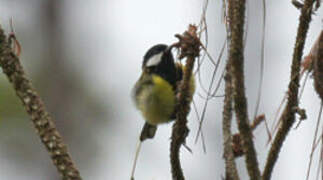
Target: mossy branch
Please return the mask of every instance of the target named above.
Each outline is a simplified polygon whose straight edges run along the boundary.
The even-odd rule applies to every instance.
[[[194,66],[195,58],[199,56],[200,45],[200,41],[197,37],[196,30],[197,32],[197,27],[193,25],[190,25],[188,30],[182,35],[175,35],[180,41],[173,46],[179,48],[180,52],[180,58],[187,57],[186,62],[185,69],[183,73],[183,79],[179,85],[179,91],[177,95],[176,116],[176,120],[173,126],[171,141],[170,153],[171,165],[171,169],[173,180],[185,180],[184,175],[182,170],[179,156],[180,150],[181,145],[185,144],[185,140],[189,132],[187,125],[187,116],[190,110],[190,101],[189,86],[190,80]]]
[[[17,96],[18,96],[22,103],[26,111],[29,115],[36,130],[36,132],[42,142],[46,148],[52,160],[58,171],[61,175],[63,180],[81,180],[80,174],[73,162],[68,152],[67,147],[63,142],[62,137],[56,129],[55,125],[51,117],[47,111],[45,107],[43,102],[25,73],[19,59],[12,50],[7,37],[4,32],[0,26],[0,65],[3,71],[13,86]]]
[[[229,0],[228,8],[229,20],[230,31],[231,35],[229,51],[229,57],[228,61],[232,64],[231,68],[232,80],[233,91],[234,109],[236,113],[238,128],[242,138],[242,145],[245,156],[247,169],[251,180],[256,180],[260,179],[260,173],[258,164],[256,151],[254,145],[252,138],[252,133],[251,129],[249,125],[249,121],[247,107],[247,100],[245,95],[244,72],[243,36],[244,32],[245,5],[245,0]]]
[[[287,135],[295,121],[295,115],[296,111],[295,110],[298,106],[299,77],[300,68],[301,60],[303,54],[303,50],[309,26],[311,19],[313,5],[315,0],[305,0],[304,5],[302,8],[301,13],[299,20],[299,24],[297,34],[294,50],[292,61],[291,69],[290,80],[288,88],[288,99],[287,104],[285,108],[281,117],[281,121],[282,123],[273,142],[268,155],[265,167],[262,178],[264,180],[270,180],[271,176],[274,166],[278,158],[279,153],[283,143]]]

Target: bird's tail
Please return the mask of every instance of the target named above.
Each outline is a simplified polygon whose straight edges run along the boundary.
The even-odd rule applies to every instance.
[[[154,137],[157,130],[157,126],[156,125],[152,125],[147,123],[145,123],[141,132],[140,139],[141,143],[142,142],[147,139],[152,139]]]

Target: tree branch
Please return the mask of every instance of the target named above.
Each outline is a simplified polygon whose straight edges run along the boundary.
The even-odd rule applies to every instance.
[[[232,113],[232,82],[231,78],[230,69],[231,64],[229,61],[226,66],[225,85],[225,96],[224,100],[223,117],[222,125],[223,131],[224,150],[225,166],[225,172],[226,180],[239,180],[239,178],[236,166],[235,159],[232,148],[232,135],[231,131]]]
[[[234,107],[236,113],[238,128],[242,138],[242,144],[244,152],[246,156],[246,164],[249,176],[251,180],[255,180],[260,179],[260,173],[258,165],[257,157],[252,138],[252,132],[249,123],[247,108],[247,100],[245,94],[244,75],[244,71],[243,38],[245,11],[245,0],[230,0],[228,7],[231,36],[231,39],[229,53],[229,60],[232,64],[231,68],[232,78],[233,91]]]
[[[196,34],[197,29],[196,26],[190,25],[188,30],[182,35],[175,35],[181,41],[175,45],[180,49],[180,58],[187,57],[186,63],[183,74],[183,79],[179,86],[179,91],[177,95],[176,116],[176,120],[173,126],[171,141],[170,153],[171,165],[171,169],[173,180],[185,180],[183,173],[180,162],[179,155],[181,145],[185,144],[185,140],[189,132],[189,130],[186,124],[187,122],[187,116],[190,110],[190,100],[189,87],[190,79],[192,75],[192,72],[194,65],[195,58],[199,56],[200,42]]]
[[[44,104],[25,73],[21,64],[18,57],[14,54],[11,48],[7,38],[2,28],[0,26],[0,65],[9,80],[12,84],[14,88],[17,95],[22,102],[25,109],[31,118],[33,124],[36,130],[37,135],[40,137],[41,141],[45,146],[54,164],[64,180],[81,180],[79,172],[76,168],[68,152],[67,147],[63,142],[63,140],[61,136],[57,130],[51,117],[45,108]]]
[[[288,98],[287,105],[281,117],[282,124],[281,125],[274,140],[268,155],[262,179],[265,180],[270,180],[273,168],[277,160],[280,150],[285,139],[287,135],[295,121],[295,115],[296,111],[295,110],[298,106],[298,100],[299,80],[300,64],[303,53],[303,50],[310,21],[311,21],[312,7],[315,0],[305,0],[304,5],[302,8],[301,13],[299,20],[300,20],[294,50],[292,62],[291,69],[290,81],[288,91]]]

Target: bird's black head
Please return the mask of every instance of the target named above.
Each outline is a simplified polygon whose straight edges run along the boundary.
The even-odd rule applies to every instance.
[[[160,76],[174,86],[176,85],[176,69],[174,59],[171,50],[171,48],[168,48],[168,46],[164,44],[157,44],[149,49],[145,55],[144,58],[142,66],[143,70],[151,74],[156,74]]]

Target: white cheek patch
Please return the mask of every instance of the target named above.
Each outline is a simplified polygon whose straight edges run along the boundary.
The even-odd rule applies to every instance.
[[[146,64],[146,67],[149,67],[158,65],[160,63],[163,53],[162,52],[153,56],[149,59],[148,60]]]

